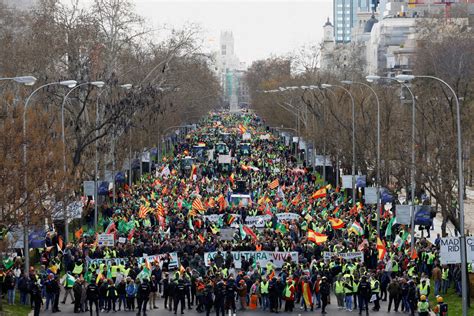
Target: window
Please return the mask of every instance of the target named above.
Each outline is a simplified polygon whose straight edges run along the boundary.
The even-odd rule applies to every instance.
[[[343,27],[343,24],[342,23],[338,23],[337,26],[338,27]]]
[[[346,24],[346,27],[350,27],[350,24]]]

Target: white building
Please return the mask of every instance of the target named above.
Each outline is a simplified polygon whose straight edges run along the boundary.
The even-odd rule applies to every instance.
[[[235,53],[234,46],[234,41],[233,32],[225,31],[220,34],[220,44],[218,52],[214,55],[215,63],[215,70],[224,93],[224,103],[229,106],[230,110],[234,111],[238,110],[241,105],[248,104],[248,89],[247,89],[243,78],[245,73],[246,68],[245,63],[241,62],[240,61]]]

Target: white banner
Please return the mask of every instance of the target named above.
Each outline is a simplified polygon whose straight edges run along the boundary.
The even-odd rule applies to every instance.
[[[95,182],[93,181],[85,181],[83,182],[84,194],[86,196],[94,196],[95,192]]]
[[[97,237],[98,246],[100,247],[102,246],[109,247],[113,247],[114,245],[114,234],[99,234]]]
[[[251,138],[251,134],[247,132],[242,134],[242,139],[243,141],[248,140],[252,139]]]
[[[276,216],[277,217],[279,222],[286,221],[298,220],[300,219],[300,215],[295,213],[277,213]]]
[[[363,252],[358,251],[356,252],[339,253],[333,252],[323,252],[323,259],[325,260],[329,260],[334,256],[340,257],[341,258],[345,260],[358,259],[362,261],[364,260],[364,256]]]
[[[461,263],[460,241],[460,237],[447,237],[441,239],[440,246],[440,262],[442,265],[447,264],[456,264]],[[466,243],[467,263],[474,263],[474,237],[466,237]]]
[[[254,258],[255,262],[260,264],[260,267],[265,267],[266,263],[272,260],[275,267],[280,269],[284,263],[286,258],[291,257],[293,262],[298,263],[298,252],[283,252],[261,251],[233,251],[232,254],[234,262],[236,268],[241,268],[241,260],[244,258],[248,260],[250,258]],[[210,266],[210,261],[216,256],[217,252],[206,252],[204,255],[204,261],[206,266]],[[223,255],[225,259],[225,252]]]
[[[98,268],[100,264],[105,264],[106,266],[110,266],[114,263],[118,264],[122,264],[124,265],[130,261],[130,258],[113,258],[109,259],[87,259],[87,267],[94,263]],[[167,257],[168,253],[166,254],[161,254],[153,255],[149,256],[145,255],[142,257],[136,258],[138,263],[141,265],[146,257],[150,263],[154,262],[156,258],[162,267],[162,261]],[[168,254],[170,255],[170,261],[169,268],[174,269],[179,266],[178,257],[177,253],[173,252]]]
[[[260,215],[258,216],[247,216],[245,219],[245,225],[249,226],[250,227],[259,227],[257,228],[265,227],[265,223],[271,220],[271,216],[267,215]]]

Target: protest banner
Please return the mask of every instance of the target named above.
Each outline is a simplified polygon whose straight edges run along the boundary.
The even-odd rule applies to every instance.
[[[410,222],[411,216],[411,206],[409,205],[396,205],[396,212],[397,224],[399,224],[410,225],[411,221]]]
[[[365,204],[377,204],[377,188],[375,187],[366,187],[364,190],[365,195],[364,193]]]
[[[336,256],[341,258],[344,260],[358,259],[362,261],[364,260],[364,256],[363,252],[359,251],[355,252],[340,253],[334,252],[323,252],[323,258],[326,262],[326,260],[330,260],[333,256]]]
[[[160,267],[162,266],[162,262],[168,254],[170,255],[170,260],[169,269],[177,269],[179,265],[178,256],[176,252],[170,253],[153,255],[145,255],[141,257],[136,258],[136,261],[141,265],[144,261],[146,257],[150,263],[157,261],[160,263]],[[98,259],[93,259],[87,258],[87,267],[93,264],[98,268],[101,264],[105,264],[106,266],[110,266],[113,264],[119,264],[123,265],[127,264],[130,260],[130,258],[120,258]]]
[[[458,237],[448,237],[444,238],[441,238],[440,247],[440,262],[442,265],[447,264],[457,264],[461,263],[460,238]],[[474,263],[474,237],[470,236],[466,236],[466,247],[467,263]]]
[[[233,257],[235,266],[237,268],[241,268],[241,262],[243,258],[247,259],[253,258],[261,267],[265,267],[266,263],[272,260],[275,267],[277,268],[281,268],[285,262],[286,258],[291,257],[292,261],[298,263],[298,252],[283,252],[261,251],[232,251],[231,253]],[[206,266],[210,265],[211,260],[213,260],[217,254],[217,252],[206,252],[204,255],[204,261]]]
[[[250,227],[256,227],[260,228],[265,226],[265,223],[271,220],[271,216],[267,215],[260,215],[258,216],[247,216],[245,220],[245,225],[249,226]]]
[[[279,222],[286,221],[299,220],[300,216],[299,214],[293,213],[277,213],[276,216]]]
[[[102,246],[109,247],[113,247],[114,245],[114,234],[99,234],[97,237],[97,242],[99,247]]]

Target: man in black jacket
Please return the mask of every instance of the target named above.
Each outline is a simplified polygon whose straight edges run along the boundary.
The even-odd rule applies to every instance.
[[[175,295],[174,302],[174,312],[175,316],[177,314],[178,304],[181,303],[181,314],[184,314],[185,305],[185,301],[187,289],[186,285],[183,279],[181,277],[178,281],[174,295]]]
[[[228,278],[225,289],[226,296],[225,301],[225,310],[232,310],[232,313],[235,313],[236,307],[235,303],[236,289],[235,281],[232,276]]]
[[[328,299],[330,294],[330,286],[328,282],[327,277],[323,276],[321,280],[320,287],[320,293],[322,306],[320,307],[322,308],[321,312],[322,314],[326,314],[326,312],[325,310],[328,303]]]
[[[60,281],[59,276],[55,276],[55,278],[52,283],[53,297],[52,313],[61,312],[58,307],[59,303],[60,295]]]
[[[359,315],[361,315],[363,310],[364,308],[366,312],[366,315],[369,315],[369,312],[368,307],[371,295],[371,286],[367,279],[367,278],[364,274],[361,278],[361,280],[357,291],[359,303]]]
[[[146,308],[148,301],[150,293],[150,287],[148,281],[148,279],[144,279],[138,287],[137,298],[138,305],[138,309],[137,316],[141,316],[140,315],[143,310],[143,315],[146,316]]]
[[[218,315],[221,314],[221,316],[225,316],[225,303],[224,299],[226,295],[224,282],[221,280],[219,280],[214,289],[215,298],[214,305],[215,303],[216,316],[220,316]]]
[[[73,286],[74,304],[74,313],[79,313],[81,309],[81,303],[82,287],[80,279],[76,279],[76,280]]]
[[[96,316],[100,315],[99,314],[99,306],[98,302],[99,296],[99,290],[98,286],[94,283],[90,283],[87,287],[86,292],[86,297],[89,302],[89,306],[90,316],[93,316],[93,304],[95,304],[96,314]],[[95,280],[95,276],[93,276],[91,280]]]

